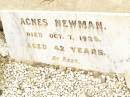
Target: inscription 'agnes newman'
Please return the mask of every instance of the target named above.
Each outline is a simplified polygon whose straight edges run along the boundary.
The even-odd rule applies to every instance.
[[[103,23],[100,21],[92,21],[78,20],[68,20],[62,19],[64,20],[54,19],[54,22],[56,27],[71,28],[87,29],[92,29],[101,30],[101,32],[104,28],[105,30],[105,27],[103,27]],[[48,26],[49,24],[47,20],[48,19],[42,19],[38,18],[40,19],[36,18],[21,18],[20,22],[22,26],[23,25],[28,25],[37,26],[35,25],[40,26]]]

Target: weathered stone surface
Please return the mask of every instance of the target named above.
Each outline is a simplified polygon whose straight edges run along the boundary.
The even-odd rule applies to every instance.
[[[71,11],[69,10],[78,11],[99,11],[116,12],[130,12],[130,1],[128,0],[100,0],[96,1],[98,0],[10,0],[12,1],[8,0],[0,0],[1,4],[0,2],[0,9],[8,9],[23,10],[23,9],[26,10],[67,10]]]

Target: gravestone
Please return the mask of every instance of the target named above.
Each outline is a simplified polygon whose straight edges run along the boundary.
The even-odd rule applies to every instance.
[[[1,17],[3,24],[5,35],[9,48],[9,52],[11,57],[16,60],[21,61],[40,62],[48,64],[52,64],[61,65],[67,67],[75,67],[81,69],[89,70],[93,70],[107,72],[124,72],[129,69],[130,55],[130,50],[129,52],[130,47],[129,42],[130,44],[130,26],[129,28],[130,14],[128,13],[125,14],[121,13],[107,13],[85,12],[78,12],[56,11],[52,11],[54,12],[48,11],[2,11]]]

